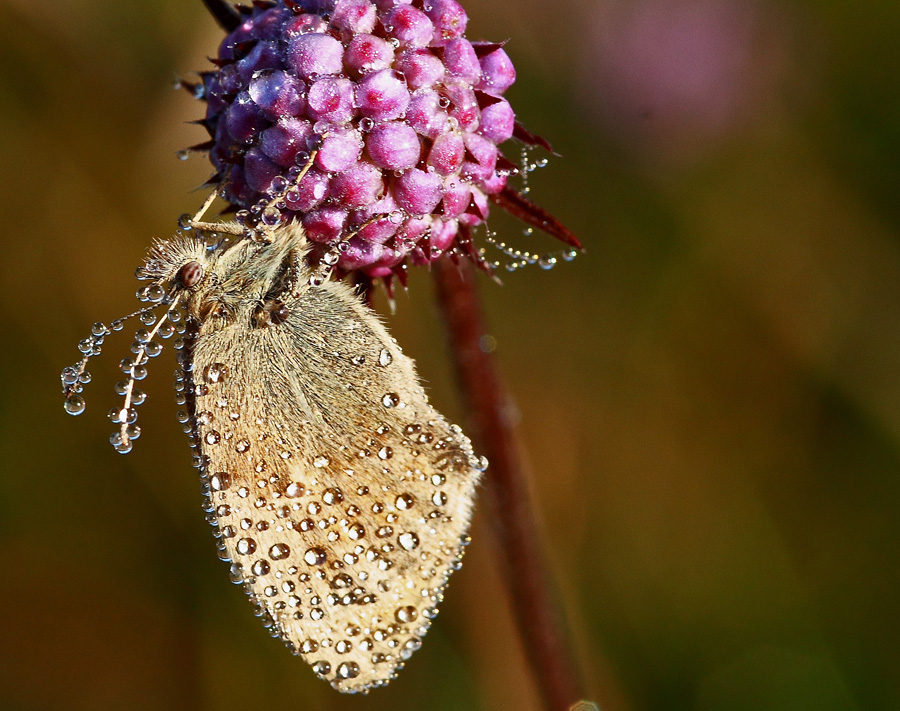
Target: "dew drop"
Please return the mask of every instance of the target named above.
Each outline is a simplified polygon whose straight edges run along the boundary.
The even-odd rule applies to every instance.
[[[399,607],[395,612],[395,617],[398,622],[405,623],[414,621],[418,616],[417,610],[412,606]]]
[[[334,488],[328,488],[323,493],[322,500],[329,505],[333,505],[343,501],[343,495],[340,489]]]
[[[282,560],[286,558],[290,555],[290,547],[283,543],[275,543],[269,550],[269,557],[273,560]]]
[[[220,363],[215,363],[204,368],[203,377],[207,383],[214,384],[224,381],[228,375],[229,370],[227,365]]]
[[[320,676],[324,676],[330,673],[331,669],[331,665],[327,662],[322,660],[315,662],[312,666],[312,668],[315,673]],[[316,619],[315,617],[312,619]]]
[[[323,468],[327,467],[330,463],[329,459],[323,455],[320,455],[314,459],[313,463],[316,468]]]
[[[76,416],[82,414],[86,408],[86,404],[84,398],[76,394],[72,394],[65,399],[64,405],[65,411],[71,415]]]
[[[293,482],[285,489],[285,495],[289,498],[297,498],[301,496],[305,493],[305,487],[301,484],[297,482]]]
[[[317,547],[309,548],[304,555],[304,561],[310,565],[323,565],[327,559],[327,554],[324,549]]]
[[[216,472],[210,479],[210,486],[213,491],[223,491],[229,488],[231,484],[231,475],[227,472]]]
[[[407,660],[411,657],[414,652],[418,650],[421,646],[421,640],[417,639],[410,639],[404,646],[400,653],[401,659]]]
[[[233,563],[230,567],[229,572],[229,576],[231,581],[235,584],[244,584],[243,570],[243,566],[239,563]]]
[[[270,569],[270,564],[266,561],[261,559],[254,562],[251,569],[254,575],[259,576],[263,576],[269,573]]]
[[[336,673],[338,678],[350,679],[355,678],[359,675],[360,670],[358,664],[354,662],[342,662],[337,668]]]
[[[393,360],[392,354],[386,349],[382,349],[379,355],[378,363],[382,366],[387,366],[391,364]]]
[[[388,393],[383,396],[381,400],[381,404],[386,408],[393,408],[397,406],[400,402],[399,396],[395,393]]]
[[[409,532],[405,532],[399,536],[398,540],[402,548],[408,551],[414,550],[419,544],[419,538],[415,533]]]
[[[237,552],[241,555],[249,555],[255,552],[257,548],[256,540],[249,538],[243,538],[238,541],[236,548]]]
[[[401,510],[405,510],[409,509],[414,505],[415,501],[415,497],[408,493],[402,493],[396,498],[395,503],[396,508]]]

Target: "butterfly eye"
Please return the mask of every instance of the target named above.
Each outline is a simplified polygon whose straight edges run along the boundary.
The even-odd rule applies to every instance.
[[[201,281],[204,272],[203,267],[199,262],[191,261],[185,264],[179,269],[176,277],[179,284],[185,288],[191,288],[196,285]]]

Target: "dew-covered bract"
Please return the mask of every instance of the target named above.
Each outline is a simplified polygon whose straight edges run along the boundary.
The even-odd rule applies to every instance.
[[[128,378],[116,387],[127,401],[109,414],[118,428],[112,439],[118,451],[127,451],[138,433],[135,409],[144,398],[135,386],[161,337],[179,334],[178,398],[186,407],[179,416],[190,436],[201,477],[208,519],[214,527],[220,558],[229,563],[232,581],[243,585],[264,625],[341,692],[361,692],[387,683],[417,648],[436,613],[447,578],[459,564],[472,511],[474,491],[485,462],[474,456],[469,440],[430,406],[413,366],[371,310],[348,285],[311,271],[304,257],[308,246],[301,227],[294,223],[270,230],[262,240],[223,240],[211,246],[198,236],[182,235],[154,247],[139,274],[150,282],[140,293],[154,304],[137,313],[145,324],[122,368]],[[77,415],[85,406],[80,391],[89,378],[84,366],[113,329],[98,323],[81,347],[85,359],[62,372],[68,410]]]

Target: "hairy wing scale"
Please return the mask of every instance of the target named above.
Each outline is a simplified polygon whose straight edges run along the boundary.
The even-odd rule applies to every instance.
[[[195,408],[198,440],[208,463],[211,504],[218,524],[218,533],[233,563],[233,576],[241,581],[267,627],[312,665],[315,672],[341,691],[364,691],[388,682],[419,644],[436,612],[447,577],[458,566],[479,475],[468,439],[430,406],[412,365],[371,312],[342,284],[328,283],[287,304],[291,314],[285,323],[261,329],[238,325],[206,334],[202,327],[194,348]]]

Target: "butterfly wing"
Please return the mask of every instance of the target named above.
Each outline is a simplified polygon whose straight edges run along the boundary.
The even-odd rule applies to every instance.
[[[232,562],[232,576],[242,582],[263,622],[339,691],[358,692],[387,683],[419,645],[442,598],[442,588],[461,558],[480,469],[468,439],[430,406],[410,360],[401,351],[374,314],[344,284],[329,282],[286,301],[287,317],[282,323],[261,328],[238,324],[217,331],[201,328],[193,348],[195,436],[206,465],[211,511],[215,514],[221,546]]]

